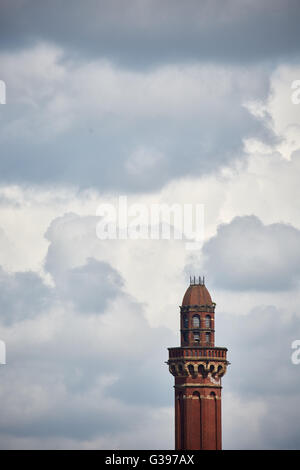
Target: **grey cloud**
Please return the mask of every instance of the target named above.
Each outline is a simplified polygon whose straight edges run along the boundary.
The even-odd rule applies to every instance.
[[[105,56],[118,62],[139,66],[156,64],[162,61],[203,60],[217,60],[223,62],[244,62],[291,57],[298,53],[297,46],[299,39],[299,3],[295,0],[258,1],[243,3],[233,0],[226,3],[226,9],[221,1],[202,1],[190,0],[185,2],[149,0],[145,2],[116,0],[108,2],[91,0],[84,2],[74,1],[63,5],[56,1],[42,3],[35,0],[27,0],[26,2],[6,0],[1,5],[1,43],[6,49],[20,47],[42,40],[59,43],[70,49],[74,56]]]
[[[265,225],[255,216],[242,216],[234,218],[229,224],[220,224],[216,235],[204,244],[203,251],[203,262],[205,271],[214,285],[225,289],[238,290],[256,290],[277,291],[295,288],[300,278],[300,256],[299,252],[300,238],[300,231],[291,225],[280,223]]]
[[[254,307],[249,313],[241,315],[232,315],[223,313],[221,309],[217,308],[216,327],[218,334],[218,341],[224,343],[228,349],[229,362],[233,363],[224,379],[229,381],[229,387],[241,393],[249,398],[259,397],[263,399],[272,396],[276,397],[293,395],[299,384],[300,376],[297,372],[297,368],[291,361],[292,350],[291,345],[293,340],[297,337],[299,330],[299,317],[286,306],[286,312],[272,305]]]
[[[1,395],[2,403],[6,402],[6,409],[1,409],[0,440],[0,448],[2,435],[9,434],[11,442],[18,437],[35,438],[37,445],[46,437],[55,437],[57,446],[61,438],[78,439],[78,448],[87,440],[93,437],[125,431],[132,418],[140,422],[143,411],[142,407],[128,407],[121,401],[111,399],[99,384],[101,377],[101,368],[92,368],[86,376],[87,380],[93,379],[84,390],[65,390],[66,382],[65,376],[77,376],[83,367],[89,367],[89,363],[75,365],[64,362],[49,365],[50,356],[47,362],[36,360],[29,363],[25,361],[22,368],[18,364],[11,365],[11,370],[4,370],[2,377],[4,391]],[[22,410],[21,404],[23,401],[31,410],[31,415]],[[45,406],[40,409],[38,400],[46,400]],[[16,404],[13,410],[11,398]]]
[[[274,2],[251,2],[241,8],[238,2],[231,0],[225,10],[221,2],[159,2],[155,1],[139,2],[103,1],[72,2],[72,8],[51,2],[7,0],[2,3],[0,31],[5,58],[25,47],[29,48],[35,44],[57,44],[63,53],[57,59],[55,74],[49,65],[50,74],[38,73],[37,66],[21,80],[26,62],[8,73],[4,64],[1,78],[7,81],[8,103],[1,118],[2,155],[0,165],[1,181],[7,184],[29,184],[44,185],[63,184],[75,185],[81,188],[94,187],[100,190],[137,191],[152,191],[178,177],[201,175],[217,171],[221,167],[244,155],[243,150],[245,139],[253,137],[267,144],[275,140],[266,120],[255,119],[243,106],[245,101],[265,99],[268,94],[269,78],[274,64],[267,60],[257,69],[257,59],[276,58],[290,56],[297,48],[299,32],[298,24],[299,6],[297,2],[277,0],[275,9]],[[225,80],[222,74],[216,84],[213,70],[208,80],[212,87],[196,106],[197,111],[183,113],[181,107],[166,115],[162,113],[159,99],[153,114],[131,117],[128,112],[120,115],[111,103],[106,103],[106,114],[92,108],[92,102],[74,94],[72,83],[87,65],[103,58],[115,65],[117,72],[130,71],[136,66],[145,71],[155,71],[159,65],[188,63],[205,65],[218,64],[225,72],[231,67],[233,79],[229,91],[215,99],[213,85],[222,87]],[[164,156],[157,164],[138,172],[128,172],[128,160],[140,147],[152,150]],[[130,97],[132,104],[143,102],[142,94]],[[64,129],[56,135],[54,128],[65,125]],[[176,94],[166,108],[170,108],[177,98]],[[127,92],[126,88],[121,88],[122,98]],[[188,90],[180,90],[183,99]],[[110,88],[103,94],[110,97]],[[76,99],[82,104],[74,107]],[[81,86],[88,86],[83,79]],[[93,75],[93,67],[87,76]],[[145,68],[146,63],[152,67]]]
[[[56,304],[65,304],[71,302],[78,312],[85,313],[102,313],[109,302],[122,293],[123,281],[120,275],[108,264],[89,257],[86,262],[81,266],[54,272],[55,288],[49,287],[36,272],[19,272],[9,273],[0,267],[0,321],[8,325],[20,321],[32,318],[47,311]]]
[[[2,319],[6,326],[8,362],[1,372],[0,448],[17,447],[18,439],[27,438],[31,443],[27,447],[42,447],[44,439],[53,438],[54,448],[62,438],[75,440],[79,449],[89,440],[129,432],[146,419],[151,420],[151,412],[168,405],[172,391],[169,374],[165,362],[167,355],[166,345],[174,343],[174,336],[165,328],[151,328],[145,318],[142,306],[124,292],[123,282],[119,273],[108,264],[89,258],[78,266],[70,268],[67,263],[68,253],[60,252],[60,258],[51,257],[52,274],[55,287],[47,288],[36,273],[16,273],[12,275],[0,270],[0,296],[1,312],[5,313]],[[59,228],[52,226],[47,235],[57,242],[61,232],[61,220],[56,220]],[[28,330],[25,322],[34,316],[36,320]],[[162,393],[151,393],[152,387],[163,388]],[[23,321],[24,335],[19,330],[18,321]],[[92,322],[85,323],[88,313]],[[55,259],[61,263],[55,270]],[[53,314],[57,306],[59,314]],[[105,319],[100,315],[96,313],[105,313]],[[131,398],[138,394],[137,401]],[[76,308],[70,310],[70,303]],[[44,330],[50,333],[44,335]]]
[[[101,123],[96,124],[94,136],[90,136],[87,129],[74,130],[56,138],[55,142],[22,144],[11,141],[6,143],[0,168],[2,181],[8,184],[17,183],[21,184],[28,183],[39,185],[65,184],[78,186],[81,188],[94,187],[100,190],[148,191],[159,188],[170,180],[184,176],[203,175],[217,170],[223,165],[229,164],[234,158],[243,155],[243,139],[264,133],[262,126],[237,104],[230,103],[236,107],[236,116],[231,120],[226,120],[220,109],[218,115],[206,121],[203,115],[203,121],[194,122],[187,120],[185,123],[171,119],[164,122],[158,119],[155,123],[146,119],[127,128],[107,133],[101,129]],[[144,170],[136,175],[129,174],[126,170],[126,162],[138,146],[155,148],[165,156],[164,161],[150,170]],[[266,133],[264,141],[269,140],[268,133]]]
[[[75,306],[79,312],[89,312],[100,313],[104,311],[109,301],[112,301],[121,291],[123,282],[118,272],[112,268],[109,264],[105,263],[89,258],[85,265],[69,269],[59,275],[56,279],[56,286],[59,296],[65,301],[71,301]]]
[[[53,219],[45,234],[45,238],[49,241],[48,251],[44,263],[44,269],[48,272],[56,279],[72,268],[85,265],[88,258],[93,257],[95,247],[99,246],[99,240],[96,235],[96,227],[100,217],[93,216],[86,216],[82,217],[74,213],[67,213],[62,216]]]
[[[246,441],[250,442],[248,449],[255,443],[255,448],[266,449],[291,449],[299,448],[300,436],[300,419],[298,403],[298,392],[300,385],[299,365],[294,365],[291,360],[292,350],[291,345],[293,340],[299,336],[299,316],[294,313],[287,307],[287,311],[279,310],[274,305],[256,307],[247,314],[238,316],[223,313],[218,307],[216,315],[216,331],[218,335],[217,343],[228,346],[228,358],[231,364],[223,380],[224,399],[227,391],[231,391],[243,403],[249,401],[263,406],[263,411],[257,415],[255,427],[247,429],[247,420],[244,416],[245,410],[237,410],[234,423],[227,414],[224,418],[226,426],[223,430],[227,448],[238,449],[247,447]],[[232,404],[223,402],[223,407],[229,410]],[[238,416],[242,416],[243,429],[240,428]],[[250,414],[247,419],[251,422]],[[232,431],[232,436],[227,434]]]
[[[52,289],[45,285],[39,275],[33,272],[24,272],[8,273],[0,267],[0,321],[7,325],[33,317],[44,311],[52,305],[55,297]]]
[[[89,91],[74,96],[69,90],[79,68],[65,70],[66,76],[59,85],[44,83],[45,79],[37,80],[36,88],[41,87],[48,98],[47,105],[43,104],[39,96],[34,97],[35,107],[21,105],[22,99],[21,92],[15,90],[14,107],[2,115],[2,155],[0,165],[1,181],[7,184],[61,185],[65,184],[82,188],[92,187],[102,190],[114,190],[131,192],[156,190],[168,182],[179,177],[201,175],[214,172],[238,158],[244,158],[244,140],[253,137],[270,145],[276,140],[266,120],[259,120],[249,113],[243,104],[249,99],[264,99],[268,95],[269,76],[265,68],[259,70],[254,67],[246,73],[255,84],[247,84],[244,69],[225,71],[217,68],[211,71],[211,76],[203,70],[199,74],[199,91],[193,81],[193,91],[179,87],[169,92],[163,78],[155,89],[156,77],[132,78],[143,82],[136,98],[131,89],[132,108],[121,100],[118,105],[113,91],[107,83],[103,83],[109,97],[113,93],[113,98],[101,109],[101,101],[95,108],[92,102],[97,99],[97,90],[94,97]],[[139,149],[146,149],[146,153],[163,156],[151,167],[143,167],[137,172],[128,171],[128,162]],[[48,108],[58,99],[69,103],[65,110],[51,113]],[[155,103],[150,105],[145,93],[150,79]],[[175,74],[184,82],[194,72],[176,70]],[[54,129],[57,120],[71,124],[56,134]],[[95,80],[101,72],[101,66],[85,78]],[[113,77],[122,76],[123,70],[114,70]],[[190,93],[197,95],[197,104],[193,104]],[[126,94],[125,84],[120,77],[120,85]],[[28,76],[26,86],[33,89]],[[161,104],[160,94],[167,95]],[[169,110],[174,100],[174,111]],[[21,130],[15,135],[15,126]],[[167,80],[173,80],[171,72]],[[181,98],[176,102],[179,93]],[[207,94],[201,90],[209,90]],[[47,91],[49,85],[51,93]],[[28,100],[32,99],[29,93]],[[141,104],[136,105],[135,100]]]

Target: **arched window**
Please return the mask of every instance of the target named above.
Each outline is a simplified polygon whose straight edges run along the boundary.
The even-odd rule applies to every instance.
[[[210,343],[210,333],[206,332],[205,335],[205,340],[207,344]]]
[[[188,319],[187,315],[184,315],[183,318],[183,326],[184,328],[188,328]]]
[[[210,328],[211,326],[211,319],[210,315],[206,315],[205,320],[205,324],[206,328]]]
[[[188,342],[188,334],[189,333],[185,332],[183,334],[183,340],[184,342]]]
[[[199,328],[200,326],[200,319],[199,315],[194,315],[192,319],[194,329],[195,328]]]

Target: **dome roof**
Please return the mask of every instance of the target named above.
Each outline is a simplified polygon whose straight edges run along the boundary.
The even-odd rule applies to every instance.
[[[191,284],[188,288],[183,298],[182,305],[183,306],[190,306],[195,305],[199,306],[208,305],[212,305],[213,303],[210,295],[209,292],[204,284],[198,283],[200,284]]]

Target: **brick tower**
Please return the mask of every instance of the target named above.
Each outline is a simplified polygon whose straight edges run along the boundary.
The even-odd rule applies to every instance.
[[[193,278],[184,296],[180,312],[180,325],[181,347],[169,348],[169,358],[168,363],[170,372],[175,378],[175,450],[221,450],[221,377],[225,374],[228,363],[226,357],[227,349],[222,347],[215,347],[214,343],[215,323],[214,316],[216,303],[212,302],[211,297],[204,283],[204,278],[197,279]]]

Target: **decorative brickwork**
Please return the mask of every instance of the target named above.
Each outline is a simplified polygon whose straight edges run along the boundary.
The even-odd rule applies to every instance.
[[[222,445],[221,440],[222,433],[221,424],[221,379],[226,372],[228,363],[227,358],[227,349],[214,346],[215,321],[214,317],[216,304],[211,301],[210,295],[204,284],[204,278],[197,283],[194,277],[184,296],[180,312],[181,347],[169,348],[169,358],[168,363],[170,373],[175,377],[175,446],[176,450],[220,450]]]

